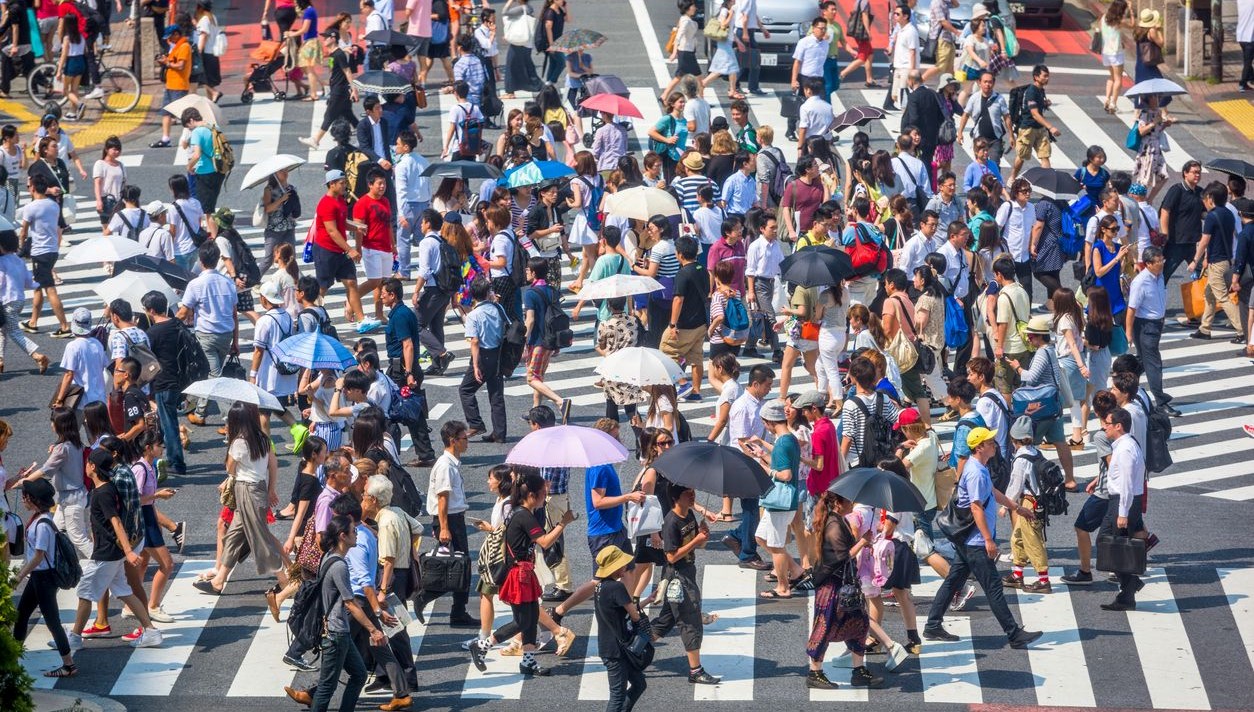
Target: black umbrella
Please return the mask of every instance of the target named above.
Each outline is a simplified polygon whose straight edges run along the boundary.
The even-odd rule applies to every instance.
[[[702,440],[682,443],[662,454],[653,464],[669,481],[715,495],[745,498],[759,497],[772,486],[771,480],[759,463],[737,449]]]
[[[1036,191],[1048,197],[1054,198],[1072,196],[1077,195],[1082,187],[1079,181],[1069,172],[1057,169],[1035,166],[1020,175],[1031,184]]]
[[[397,73],[381,70],[373,70],[362,73],[352,80],[353,85],[362,92],[384,95],[391,95],[404,94],[412,91],[413,87],[409,80]]]
[[[828,489],[853,502],[895,512],[923,512],[926,506],[926,500],[918,488],[909,480],[891,472],[877,468],[859,467],[840,475]]]
[[[1240,176],[1249,180],[1254,180],[1254,165],[1247,161],[1233,158],[1222,158],[1213,160],[1206,164],[1205,168],[1230,175]]]
[[[139,255],[115,263],[114,270],[116,274],[126,271],[151,272],[158,274],[172,289],[179,291],[185,290],[188,283],[194,276],[191,272],[173,263],[147,255]]]
[[[887,114],[883,109],[870,106],[860,106],[851,108],[835,116],[832,130],[838,132],[846,128],[863,126],[871,121],[885,118]]]
[[[784,281],[805,287],[826,286],[854,276],[854,271],[850,257],[845,252],[824,246],[798,250],[784,259],[781,265],[781,277]]]
[[[391,30],[376,30],[365,35],[364,40],[369,43],[375,44],[395,46],[416,47],[420,42],[419,38],[408,34]]]
[[[502,174],[500,170],[489,164],[471,161],[433,162],[420,174],[425,177],[457,177],[465,180],[501,178]]]

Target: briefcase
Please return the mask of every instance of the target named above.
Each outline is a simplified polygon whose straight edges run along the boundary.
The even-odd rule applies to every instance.
[[[1097,561],[1096,569],[1121,574],[1143,575],[1146,570],[1146,544],[1144,540],[1125,536],[1116,536],[1104,535],[1097,538]]]
[[[801,104],[803,100],[799,95],[789,92],[779,94],[780,104],[780,115],[784,118],[790,118],[794,119],[799,118],[799,112]]]
[[[425,592],[434,593],[453,593],[468,592],[470,587],[471,566],[468,554],[437,546],[437,547],[421,555],[420,560],[422,572],[422,587]]]

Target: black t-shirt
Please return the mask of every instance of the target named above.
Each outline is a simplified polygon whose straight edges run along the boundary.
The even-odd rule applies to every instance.
[[[708,311],[707,296],[710,292],[708,271],[696,261],[681,267],[675,278],[675,296],[684,298],[676,326],[681,329],[691,329],[708,325]]]
[[[547,206],[542,202],[537,202],[526,214],[524,225],[524,229],[528,236],[540,230],[551,228],[557,218],[556,212],[556,208]]]
[[[506,554],[506,562],[511,568],[518,560],[534,560],[534,539],[544,535],[544,530],[534,514],[525,508],[519,507],[511,513],[505,532]]]
[[[536,29],[536,38],[535,43],[537,51],[544,51],[548,46],[548,35],[546,29],[546,22],[552,22],[552,36],[555,41],[560,38],[564,31],[564,25],[566,18],[566,13],[554,11],[551,7],[543,11],[540,22]]]
[[[1236,234],[1235,218],[1230,210],[1226,206],[1215,208],[1207,213],[1202,230],[1203,234],[1209,235],[1210,239],[1207,244],[1207,260],[1212,263],[1231,260],[1232,242]]]
[[[1024,91],[1022,112],[1020,120],[1020,128],[1029,129],[1042,128],[1041,124],[1034,119],[1030,111],[1034,108],[1043,115],[1046,109],[1046,95],[1045,90],[1031,83]]]
[[[91,560],[100,561],[114,561],[124,559],[124,554],[118,543],[111,521],[113,517],[121,518],[122,507],[119,493],[112,482],[107,482],[91,490],[89,504],[89,515],[94,544]]]
[[[12,30],[16,26],[19,38],[27,41],[19,41],[19,44],[29,44],[30,28],[28,16],[26,11],[27,5],[21,2],[8,2],[4,22],[0,24],[0,33],[4,38],[6,48],[12,35]]]
[[[690,509],[687,515],[682,517],[672,510],[667,512],[660,534],[663,542],[663,551],[668,552],[674,552],[694,539],[698,531],[698,525],[694,514]],[[686,578],[696,581],[695,549],[674,564],[668,564],[665,570],[671,570]]]
[[[302,502],[309,502],[304,517],[297,524],[296,531],[303,532],[308,518],[314,514],[316,501],[323,488],[319,482],[317,476],[298,472],[294,488],[293,505]]]
[[[343,70],[351,66],[348,58],[342,49],[337,48],[331,55],[329,59],[330,74],[329,83],[329,91],[346,97],[350,91],[349,81]]]
[[[1112,331],[1108,329],[1100,329],[1095,325],[1091,323],[1086,323],[1084,338],[1090,345],[1097,349],[1109,347],[1112,337]]]
[[[135,386],[131,386],[123,393],[123,411],[128,429],[136,424],[137,421],[142,421],[149,408],[149,402],[148,398],[141,389]]]
[[[1178,183],[1170,188],[1160,207],[1169,211],[1169,217],[1167,226],[1169,242],[1173,244],[1196,244],[1201,238],[1204,207],[1201,200],[1202,190],[1199,186],[1190,190]]]
[[[180,386],[177,360],[180,325],[173,319],[168,319],[150,327],[148,334],[151,348],[161,366],[161,370],[152,383],[154,393],[176,389]]]
[[[631,601],[631,597],[623,583],[618,580],[605,580],[600,583],[595,599],[595,614],[598,627],[598,654],[603,658],[617,658],[622,657],[618,641],[627,639],[627,613],[624,607]]]

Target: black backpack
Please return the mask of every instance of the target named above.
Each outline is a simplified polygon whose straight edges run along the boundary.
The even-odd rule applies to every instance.
[[[499,375],[503,378],[509,377],[521,361],[526,347],[527,336],[526,325],[523,320],[511,320],[500,303],[494,303],[502,321],[503,329],[498,364]]]
[[[54,581],[58,588],[62,590],[74,589],[80,581],[82,572],[77,550],[67,534],[59,529],[51,519],[44,518],[40,520],[53,528],[54,532],[54,553],[51,568]]]
[[[203,349],[190,329],[179,323],[177,329],[178,347],[176,351],[176,370],[178,382],[178,391],[193,383],[208,378],[210,371],[210,366]]]
[[[895,442],[893,434],[893,422],[884,415],[886,396],[881,393],[875,393],[874,411],[870,410],[860,397],[855,396],[851,399],[862,412],[864,419],[863,440],[859,454],[858,466],[863,467],[875,467],[880,460],[893,458],[895,448]]]
[[[527,253],[521,244],[516,235],[511,232],[506,232],[512,242],[513,246],[509,277],[513,282],[516,287],[521,288],[526,285],[526,269],[528,261]]]
[[[546,308],[542,326],[543,330],[541,337],[540,345],[547,350],[556,352],[569,347],[573,344],[573,334],[569,317],[564,311],[557,300],[549,297],[549,288],[546,287],[541,293]]]
[[[338,341],[338,331],[331,321],[329,315],[324,308],[318,307],[309,307],[299,312],[298,317],[308,314],[314,316],[318,324],[318,330],[322,334]]]
[[[138,242],[140,233],[142,228],[143,216],[141,213],[141,218],[136,225],[132,225],[130,221],[126,217],[122,209],[119,209],[116,214],[123,223],[126,229],[125,237],[131,240]]]
[[[386,461],[387,467],[387,477],[393,485],[393,493],[392,504],[411,516],[417,518],[422,516],[424,508],[424,500],[422,494],[417,488],[411,475],[400,465],[393,461],[389,454]]]
[[[1136,398],[1147,415],[1147,427],[1146,436],[1147,442],[1143,444],[1144,458],[1147,472],[1152,473],[1162,472],[1174,463],[1170,453],[1169,442],[1173,427],[1170,419],[1166,414],[1151,407],[1142,394],[1138,393]]]
[[[462,261],[455,248],[439,235],[434,235],[431,237],[439,242],[438,252],[439,250],[440,265],[433,275],[434,285],[447,294],[455,294],[462,286],[463,281],[462,274]]]
[[[1000,437],[994,457],[987,464],[994,487],[1003,493],[1008,486],[1012,472],[1012,463],[1004,456]],[[984,393],[979,398],[990,400],[1002,413],[1007,429],[1013,421],[1013,417],[1009,410],[999,398],[990,393]]]
[[[1009,115],[1012,125],[1016,130],[1020,128],[1020,124],[1026,117],[1030,115],[1025,109],[1025,98],[1026,92],[1030,84],[1023,84],[1010,89],[1008,101]]]
[[[320,564],[317,577],[311,581],[303,581],[293,598],[288,620],[288,626],[293,642],[307,650],[320,650],[322,637],[325,629],[326,614],[321,594],[321,587],[330,564],[337,559],[343,560],[343,556],[325,555]]]
[[[261,275],[259,266],[249,247],[235,229],[227,229],[225,234],[232,251],[231,257],[236,269],[236,276],[244,280],[246,290],[260,283]]]
[[[1040,491],[1032,492],[1037,498],[1038,508],[1044,513],[1046,522],[1050,516],[1060,516],[1066,514],[1069,506],[1066,498],[1065,479],[1063,471],[1059,464],[1038,452],[1034,455],[1024,453],[1015,456],[1030,461]]]

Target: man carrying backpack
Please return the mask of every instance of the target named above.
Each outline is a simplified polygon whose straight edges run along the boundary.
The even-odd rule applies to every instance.
[[[424,375],[418,364],[417,351],[421,328],[413,311],[405,304],[402,280],[395,278],[388,278],[383,281],[380,294],[383,304],[390,310],[385,327],[385,348],[389,360],[386,375],[399,387],[407,387],[421,391]],[[425,417],[406,424],[409,428],[417,460],[408,464],[418,466],[431,466],[436,458],[431,442],[430,430]],[[391,426],[395,441],[400,442],[400,424],[394,422]]]
[[[187,161],[188,179],[192,196],[198,199],[206,213],[214,212],[226,176],[217,170],[217,152],[215,148],[215,129],[208,124],[196,108],[187,108],[182,113],[180,119],[181,125],[191,131],[188,143]]]
[[[895,447],[893,441],[893,427],[898,417],[898,407],[890,398],[874,390],[877,382],[875,366],[866,358],[857,358],[850,364],[849,375],[855,385],[855,395],[844,402],[841,415],[841,433],[840,452],[849,467],[874,467],[880,460],[893,457]]]
[[[445,316],[452,297],[461,283],[460,261],[455,250],[440,235],[446,217],[452,221],[460,222],[460,213],[450,212],[444,218],[435,209],[426,209],[420,219],[420,227],[424,235],[418,245],[418,264],[415,279],[414,311],[417,315],[421,331],[418,338],[429,353],[433,362],[427,371],[427,375],[442,375],[455,356],[444,346],[444,328]]]
[[[448,114],[448,124],[443,143],[442,156],[447,160],[475,161],[481,151],[484,117],[479,107],[469,100],[469,84],[464,81],[456,81],[453,88],[458,101]]]
[[[1010,483],[1005,493],[1007,498],[1036,513],[1037,518],[1015,517],[1011,539],[1012,573],[1003,577],[1002,582],[1005,587],[1021,589],[1030,593],[1050,593],[1052,589],[1049,579],[1048,558],[1045,546],[1045,526],[1043,500],[1043,486],[1037,474],[1051,465],[1034,444],[1033,424],[1029,416],[1020,416],[1010,428],[1010,438],[1016,449]],[[1037,574],[1037,581],[1029,583],[1025,582],[1023,569],[1026,562],[1030,562]],[[1001,514],[1005,515],[1008,511],[1003,506]]]
[[[527,383],[533,390],[533,407],[539,407],[543,398],[547,398],[558,407],[563,424],[567,421],[571,405],[571,401],[560,396],[543,381],[552,355],[557,351],[545,344],[546,318],[551,307],[561,308],[557,304],[560,297],[556,289],[547,285],[549,261],[542,257],[531,257],[528,262],[526,270],[530,287],[524,291],[522,300],[527,331],[526,351],[524,355]]]
[[[1018,176],[1024,163],[1034,151],[1042,167],[1047,169],[1051,167],[1050,158],[1052,151],[1052,141],[1062,134],[1060,129],[1044,118],[1044,114],[1050,103],[1045,94],[1045,87],[1049,81],[1049,68],[1042,64],[1034,66],[1032,83],[1023,92],[1021,113],[1016,127],[1015,158],[1009,180],[1012,184]]]

